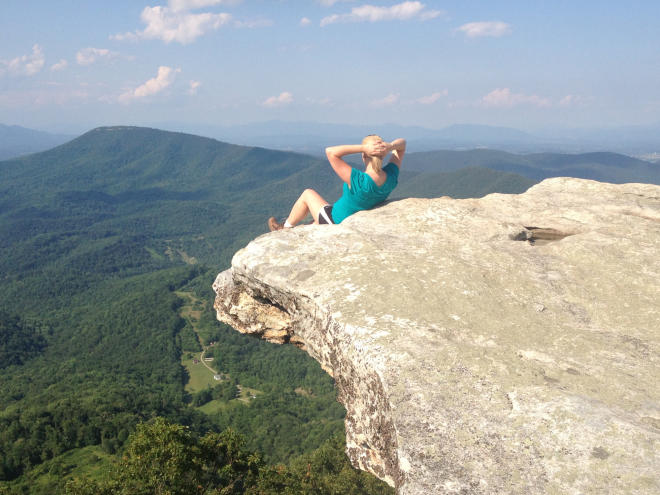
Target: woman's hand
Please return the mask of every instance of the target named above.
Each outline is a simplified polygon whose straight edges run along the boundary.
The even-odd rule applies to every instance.
[[[381,140],[376,141],[371,141],[363,145],[363,152],[368,155],[373,156],[383,156],[391,150],[388,144]]]

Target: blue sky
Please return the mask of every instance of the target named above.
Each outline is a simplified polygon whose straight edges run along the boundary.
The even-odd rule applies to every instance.
[[[80,132],[99,125],[154,125],[160,122],[233,125],[274,119],[359,124],[385,122],[440,128],[456,123],[499,125],[531,130],[547,127],[598,127],[660,122],[660,1],[491,1],[271,0],[116,0],[112,2],[61,0],[1,0],[0,5],[0,122],[54,131]]]

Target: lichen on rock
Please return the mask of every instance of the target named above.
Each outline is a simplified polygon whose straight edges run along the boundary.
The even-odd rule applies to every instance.
[[[471,493],[656,493],[660,491],[660,385],[660,186],[642,184],[615,185],[577,179],[557,178],[545,180],[521,195],[492,194],[480,199],[405,199],[354,215],[338,226],[305,226],[263,235],[235,254],[231,269],[220,274],[215,283],[217,317],[240,331],[303,347],[337,382],[338,398],[346,408],[347,451],[353,463],[395,486],[400,494]]]

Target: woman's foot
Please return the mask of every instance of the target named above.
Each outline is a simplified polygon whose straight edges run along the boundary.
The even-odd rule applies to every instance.
[[[284,227],[284,225],[276,221],[275,217],[270,217],[268,220],[268,226],[271,232],[273,231],[282,230]]]

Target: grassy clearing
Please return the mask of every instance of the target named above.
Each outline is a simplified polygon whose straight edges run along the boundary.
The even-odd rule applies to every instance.
[[[294,389],[294,392],[299,395],[307,397],[314,397],[314,395],[311,391],[301,387],[298,387]]]
[[[177,250],[182,259],[186,264],[193,265],[198,263],[198,260],[194,257],[190,256],[184,251],[180,249]]]
[[[185,352],[182,356],[181,363],[187,370],[189,377],[188,383],[184,387],[187,392],[192,393],[198,392],[208,387],[212,387],[218,383],[214,378],[214,373],[205,366],[199,359],[200,355],[197,353]],[[203,302],[192,293],[183,291],[176,291],[175,294],[185,302],[180,308],[180,314],[188,323],[196,334],[198,331],[198,323],[202,313]],[[195,359],[199,360],[195,365],[194,361]]]
[[[230,407],[230,404],[226,402],[218,400],[211,400],[211,401],[197,408],[199,410],[206,414],[210,415],[216,413],[217,413]]]
[[[241,386],[240,389],[239,397],[234,400],[240,401],[245,403],[249,403],[252,399],[259,395],[263,393],[263,392],[256,389]]]
[[[158,261],[161,261],[165,259],[165,258],[166,257],[159,253],[154,249],[150,247],[145,247],[145,248],[149,253],[152,257],[154,259]]]
[[[175,291],[175,294],[186,302],[180,307],[180,315],[190,323],[197,332],[199,330],[196,326],[201,317],[203,306],[203,302],[192,293],[183,291]]]
[[[183,389],[192,394],[199,392],[209,387],[213,387],[220,382],[214,378],[214,373],[205,366],[200,360],[200,353],[194,352],[183,352],[180,363],[187,369],[189,380]],[[199,323],[204,305],[204,302],[191,293],[183,291],[178,291],[174,293],[185,302],[180,308],[179,313],[190,325],[200,341],[205,342],[199,332]],[[237,402],[248,404],[253,398],[262,393],[260,390],[239,386],[239,397],[229,402]],[[217,400],[213,400],[197,408],[207,414],[217,413],[228,407],[229,403]],[[230,377],[220,373],[225,380]],[[195,359],[199,362],[194,363]]]
[[[184,359],[189,356],[189,353],[185,353],[181,363],[186,369],[189,376],[189,381],[185,386],[185,390],[190,393],[196,393],[208,387],[212,387],[218,384],[218,381],[214,379],[214,374],[200,362],[196,364],[193,363],[193,358]]]
[[[68,460],[73,468],[70,475],[78,477],[85,476],[95,479],[99,479],[107,473],[116,457],[105,452],[97,445],[74,450]]]
[[[194,257],[188,255],[184,250],[178,249],[174,249],[170,246],[168,246],[165,253],[171,261],[177,261],[177,254],[181,259],[185,263],[189,265],[194,265],[198,263],[198,260]]]
[[[112,466],[112,461],[117,458],[103,451],[100,446],[96,445],[71,450],[44,462],[24,476],[21,481],[23,486],[30,487],[30,493],[58,493],[58,487],[63,485],[64,481],[75,477],[86,477],[94,479],[100,479],[108,473]]]
[[[197,322],[198,322],[200,318],[202,313],[201,309],[195,309],[195,307],[190,305],[184,305],[180,311],[180,315],[190,323],[194,327]]]

